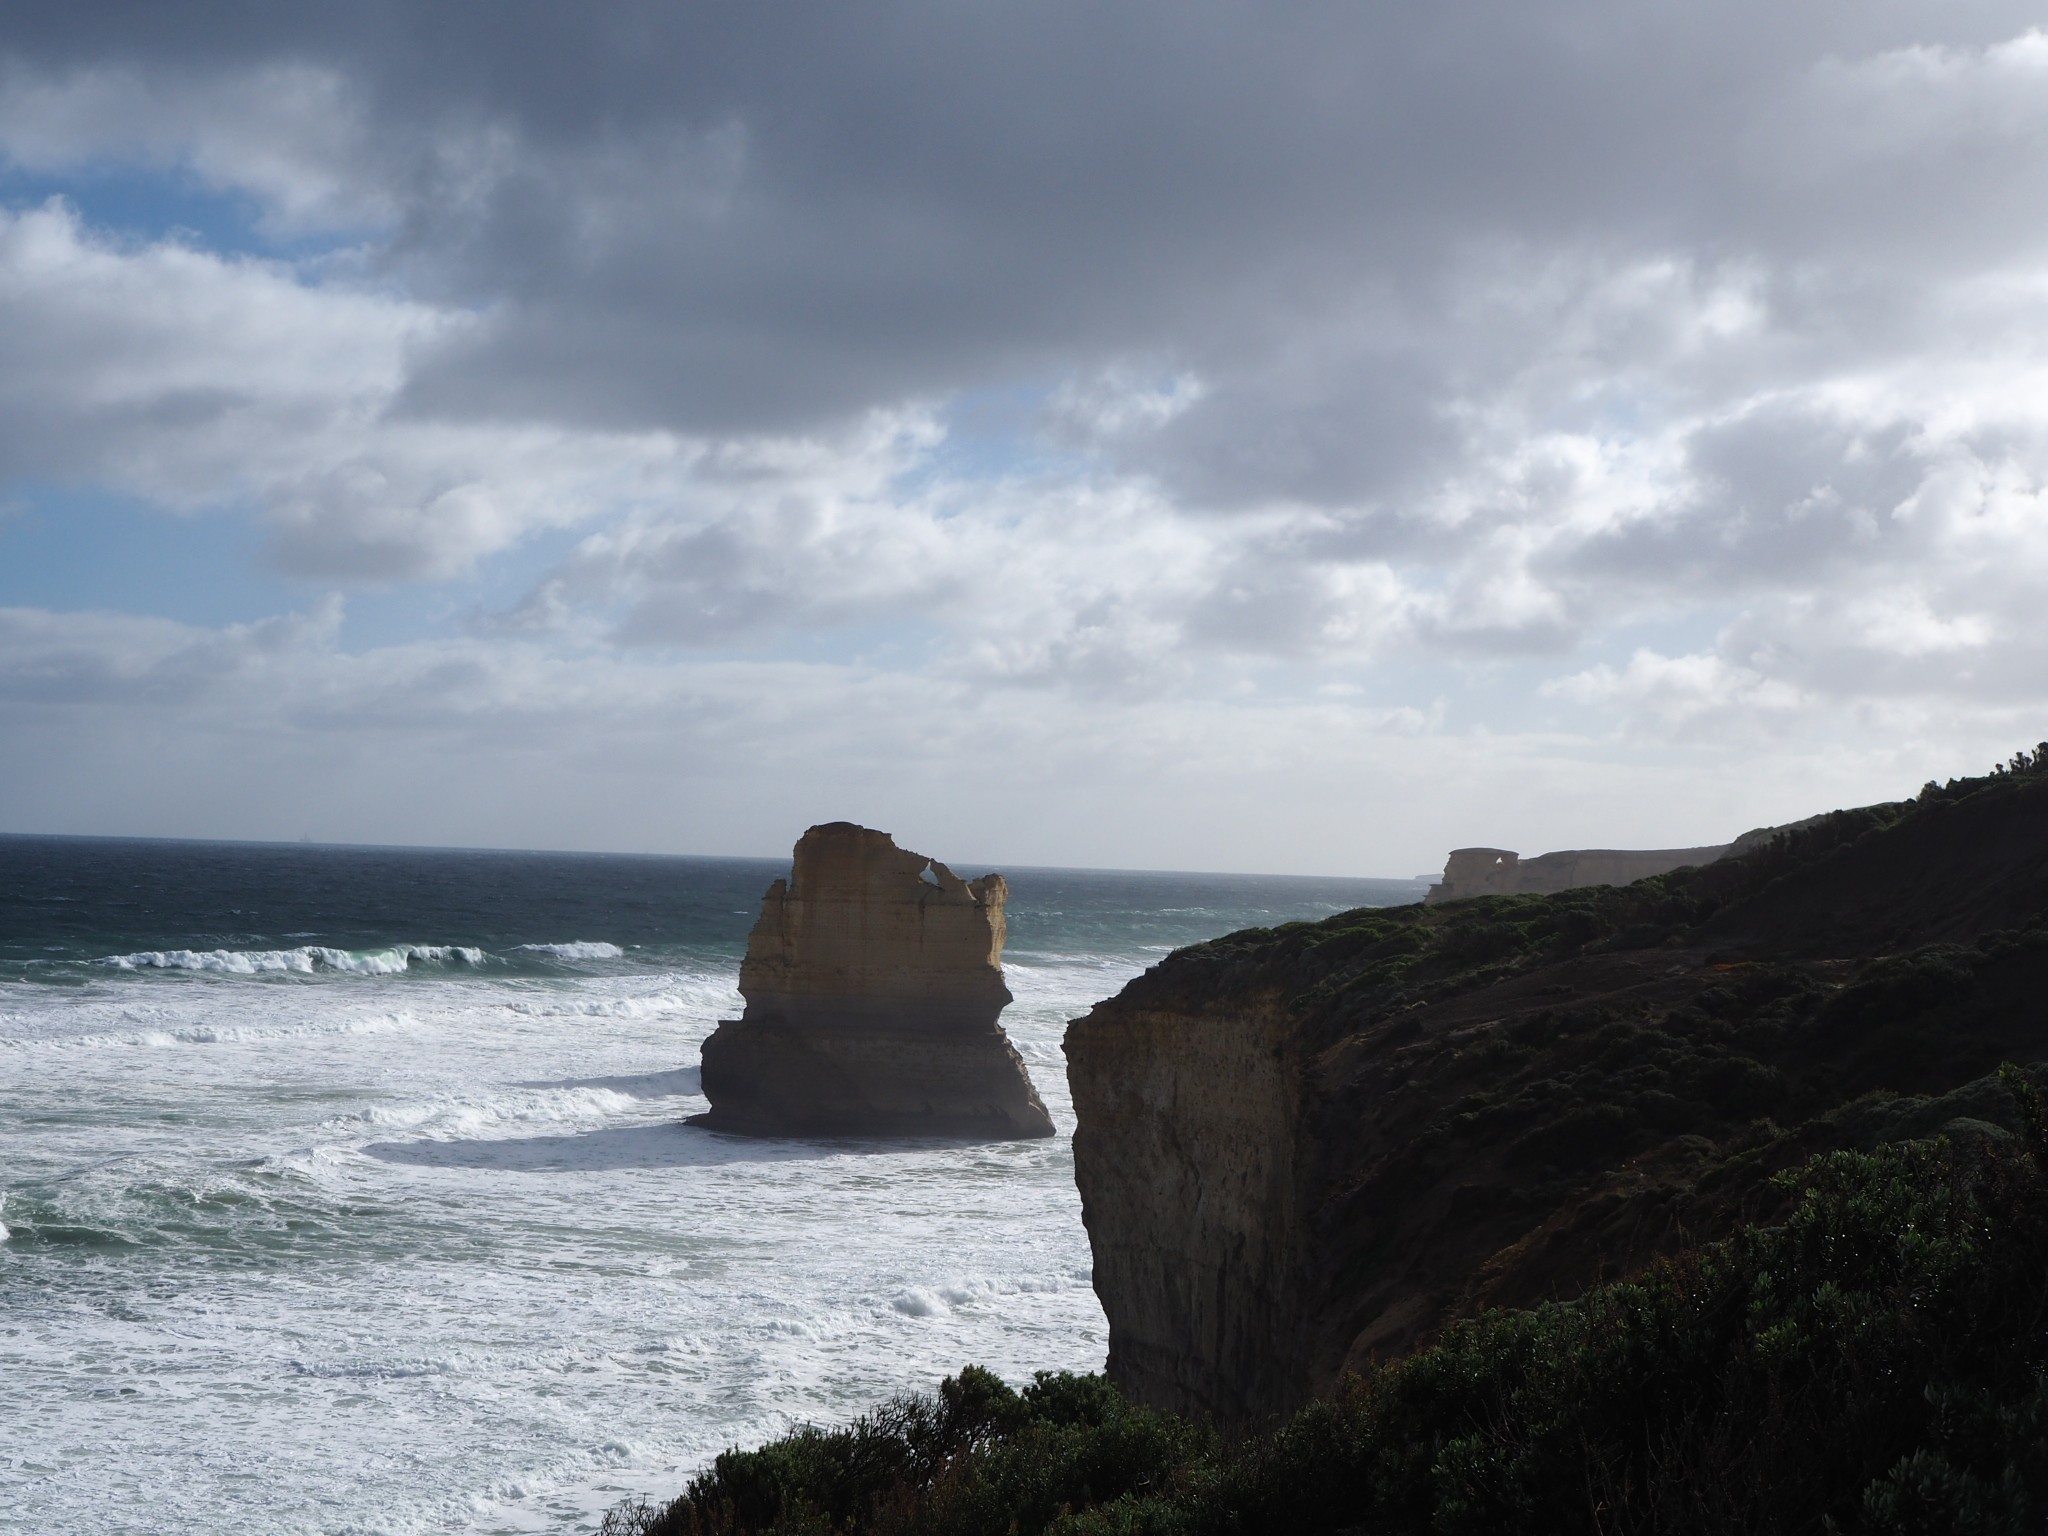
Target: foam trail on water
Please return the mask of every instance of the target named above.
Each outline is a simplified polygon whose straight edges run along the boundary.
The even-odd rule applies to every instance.
[[[541,1000],[519,999],[505,1005],[510,1012],[537,1018],[582,1017],[608,1019],[638,1019],[655,1018],[682,1013],[705,1013],[736,1010],[742,1002],[730,977],[693,983],[687,990],[670,990],[621,996],[551,996]]]
[[[424,1100],[374,1105],[349,1117],[358,1124],[382,1132],[404,1132],[427,1139],[488,1135],[510,1128],[565,1124],[602,1125],[608,1118],[633,1113],[642,1106],[634,1097],[611,1089],[579,1086],[552,1090],[509,1091],[488,1096],[446,1095]]]
[[[0,1036],[0,1048],[79,1049],[251,1043],[337,1036],[390,1033],[419,1027],[421,1021],[411,1013],[398,1012],[299,1024],[184,1024],[117,1034],[81,1034],[29,1039]]]

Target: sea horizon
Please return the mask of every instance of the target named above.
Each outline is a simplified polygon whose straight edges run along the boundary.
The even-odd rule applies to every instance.
[[[563,848],[519,845],[355,842],[304,838],[193,836],[150,834],[0,831],[0,840],[38,840],[207,846],[332,849],[343,851],[521,855],[637,859],[713,860],[743,863],[789,861],[790,854],[725,854],[665,851]],[[1132,865],[1048,864],[967,858],[939,858],[947,867],[980,873],[1018,871],[1292,880],[1364,880],[1414,884],[1435,877],[1265,870],[1239,870]]]

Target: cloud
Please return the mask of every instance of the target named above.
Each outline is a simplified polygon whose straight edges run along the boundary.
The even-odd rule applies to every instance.
[[[619,507],[676,459],[673,441],[527,427],[392,421],[389,412],[416,349],[466,322],[461,315],[351,284],[309,282],[283,262],[217,255],[173,238],[137,246],[94,235],[67,203],[57,199],[18,214],[0,210],[0,328],[8,335],[7,364],[0,368],[0,476],[107,486],[183,512],[254,507],[270,529],[280,566],[316,578],[371,581],[446,576],[532,532]]]
[[[1795,688],[1753,670],[1733,666],[1711,653],[1669,657],[1646,649],[1638,651],[1621,670],[1605,664],[1546,684],[1545,693],[1586,704],[1623,705],[1655,717],[1666,728],[1681,734],[1701,728],[1753,728],[1759,725],[1780,727],[1806,703]]]
[[[156,619],[114,614],[60,615],[37,609],[0,608],[0,698],[15,706],[49,705],[67,707],[115,704],[177,709],[239,690],[264,691],[268,674],[287,657],[330,648],[341,619],[340,601],[331,599],[311,611],[211,631]]]
[[[191,177],[208,190],[249,194],[258,202],[260,229],[275,237],[380,229],[393,221],[397,207],[363,162],[371,146],[362,100],[347,77],[331,69],[281,60],[239,69],[216,66],[192,71],[149,69],[132,64],[86,65],[42,71],[18,61],[0,65],[0,147],[13,167],[44,174],[74,173],[124,163]]]
[[[1753,776],[1728,775],[1710,753],[1666,766],[1670,801],[1649,805],[1625,792],[1639,770],[1583,736],[1453,730],[1428,712],[1344,692],[1297,698],[1131,698],[988,689],[974,680],[835,662],[667,661],[607,650],[572,652],[498,637],[409,643],[352,651],[335,644],[333,609],[214,629],[107,615],[0,609],[0,692],[10,719],[0,750],[14,831],[151,832],[175,825],[184,835],[769,854],[812,820],[841,815],[894,829],[907,841],[956,850],[963,861],[1413,873],[1471,834],[1557,847],[1675,832],[1694,842],[1931,774],[1953,760],[1776,744]]]
[[[2037,624],[2048,447],[2048,206],[2022,193],[2044,174],[2048,36],[2019,4],[1652,9],[1588,0],[1545,6],[1310,8],[1259,17],[1227,4],[802,7],[775,15],[622,2],[595,16],[543,6],[424,10],[374,2],[331,12],[222,2],[108,27],[35,5],[0,50],[0,164],[82,187],[114,170],[245,199],[257,212],[240,254],[193,232],[111,230],[40,190],[0,211],[0,482],[112,487],[176,515],[253,517],[277,568],[325,589],[444,583],[512,569],[442,648],[381,653],[395,698],[380,716],[339,638],[290,647],[293,695],[355,729],[444,733],[467,714],[630,744],[649,720],[778,761],[862,759],[872,708],[971,760],[1000,699],[1022,758],[1135,710],[1165,739],[1248,763],[1222,723],[1335,722],[1429,720],[1423,738],[1554,730],[1573,752],[1770,749],[1791,760],[1831,735],[1896,766],[1901,730],[1985,741],[2048,704]],[[24,628],[21,681],[95,708],[255,667],[254,639],[180,637],[144,626],[76,675]]]

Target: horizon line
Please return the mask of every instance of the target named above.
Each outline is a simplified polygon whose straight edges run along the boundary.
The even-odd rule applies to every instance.
[[[106,843],[147,843],[336,851],[534,855],[562,857],[641,859],[682,859],[758,863],[789,863],[789,854],[728,854],[482,845],[340,842],[303,837],[299,839],[143,834],[0,831],[0,840],[88,841]],[[1403,876],[1112,866],[1039,864],[1015,862],[984,863],[973,859],[953,859],[940,862],[984,873],[1001,873],[1006,870],[1141,875],[1190,876],[1241,879],[1328,880],[1420,885],[1436,880],[1436,875]]]

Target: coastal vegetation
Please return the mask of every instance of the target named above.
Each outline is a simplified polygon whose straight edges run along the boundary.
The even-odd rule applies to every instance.
[[[1705,1242],[1784,1217],[1791,1196],[1776,1177],[1818,1155],[1966,1131],[1994,1111],[1998,1063],[2048,1058],[2040,1002],[2048,983],[2048,777],[2031,751],[2017,769],[1925,789],[1917,798],[1823,815],[1746,844],[1740,855],[1623,886],[1472,898],[1243,931],[1174,954],[1069,1028],[1066,1044],[1078,1115],[1075,1164],[1111,1334],[1109,1374],[1136,1399],[1243,1431],[1267,1429],[1369,1362],[1406,1354],[1461,1317],[1575,1296]]]
[[[1206,1427],[1129,1404],[1102,1378],[1043,1374],[1020,1392],[971,1367],[927,1397],[906,1397],[841,1429],[805,1429],[755,1450],[726,1452],[671,1505],[615,1510],[606,1536],[727,1536],[837,1532],[934,1536],[1169,1536],[1256,1532],[1870,1532],[2033,1532],[2048,1518],[2048,1135],[2035,1086],[2007,1066],[2005,1112],[1968,1133],[1821,1155],[1780,1178],[1787,1212],[1569,1302],[1489,1311],[1451,1325],[1434,1344],[1360,1374],[1270,1432],[1227,1444]]]

